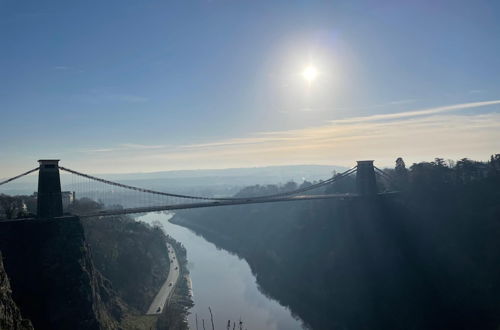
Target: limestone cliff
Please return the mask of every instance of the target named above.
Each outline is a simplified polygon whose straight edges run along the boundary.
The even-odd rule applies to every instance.
[[[13,300],[11,294],[11,289],[10,285],[9,280],[3,266],[2,257],[0,252],[0,329],[21,330],[29,330],[33,329],[33,328],[29,320],[23,318],[20,311],[18,307]]]
[[[5,269],[10,281],[13,297],[24,317],[30,319],[35,329],[117,329],[123,311],[110,286],[94,268],[85,239],[82,226],[78,217],[63,217],[58,219],[49,220],[37,219],[0,223],[0,249],[3,253]]]

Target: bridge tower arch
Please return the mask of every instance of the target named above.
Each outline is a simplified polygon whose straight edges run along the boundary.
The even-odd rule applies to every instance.
[[[358,194],[364,196],[372,196],[377,194],[377,188],[374,169],[373,160],[365,160],[361,161],[357,161],[356,186]]]
[[[60,160],[49,159],[45,160],[39,160],[38,192],[37,195],[37,218],[48,218],[63,216],[63,209],[61,187],[59,169],[58,164]]]

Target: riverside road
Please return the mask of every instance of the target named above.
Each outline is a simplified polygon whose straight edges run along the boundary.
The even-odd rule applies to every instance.
[[[157,315],[161,314],[176,285],[180,272],[178,260],[175,251],[171,245],[167,243],[168,251],[169,251],[170,267],[169,273],[166,280],[157,294],[154,299],[147,312],[147,315]]]

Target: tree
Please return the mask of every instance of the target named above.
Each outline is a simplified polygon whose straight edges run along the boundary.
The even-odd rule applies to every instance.
[[[496,154],[491,156],[489,164],[489,175],[494,176],[500,176],[500,154]]]
[[[433,163],[435,166],[440,167],[447,167],[445,160],[442,158],[435,158],[434,162]]]
[[[484,172],[486,172],[486,169],[483,163],[473,161],[467,158],[463,158],[456,163],[455,169],[457,178],[460,183],[467,183],[473,180],[478,179],[484,176]]]
[[[395,171],[396,181],[399,187],[402,188],[406,187],[408,183],[408,171],[404,162],[403,158],[399,157],[398,157],[395,162]]]
[[[4,214],[7,219],[12,219],[16,218],[25,217],[28,215],[25,210],[26,209],[26,205],[24,201],[23,196],[15,196],[15,197],[2,194],[0,197],[0,209],[2,209]]]

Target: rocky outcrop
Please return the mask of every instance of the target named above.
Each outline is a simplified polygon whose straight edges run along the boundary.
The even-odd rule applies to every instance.
[[[63,217],[49,220],[37,219],[0,223],[0,249],[4,255],[4,264],[11,283],[13,298],[24,316],[30,319],[35,329],[117,329],[123,311],[107,281],[95,270],[86,244],[82,226],[78,217]]]
[[[10,285],[9,280],[3,266],[2,257],[0,252],[0,329],[21,330],[29,330],[33,329],[30,321],[23,318],[20,311],[18,307],[13,300],[11,294],[11,289]]]

